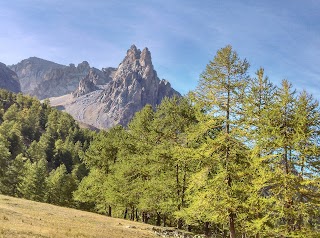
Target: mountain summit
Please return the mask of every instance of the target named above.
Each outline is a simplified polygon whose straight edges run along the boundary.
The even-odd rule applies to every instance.
[[[173,89],[168,81],[159,79],[153,65],[150,51],[146,47],[141,51],[133,44],[122,61],[117,68],[104,68],[101,70],[95,68],[91,68],[86,76],[80,81],[77,89],[71,94],[50,99],[52,105],[69,112],[75,119],[98,128],[109,128],[115,125],[120,124],[125,126],[132,118],[135,113],[143,108],[147,103],[155,107],[160,103],[164,97],[181,96],[178,92]]]

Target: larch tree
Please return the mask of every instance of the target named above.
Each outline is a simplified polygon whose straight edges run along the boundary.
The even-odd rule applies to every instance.
[[[212,161],[212,168],[208,170],[206,177],[211,178],[210,189],[211,201],[210,206],[213,206],[212,210],[217,211],[213,220],[219,223],[228,223],[230,238],[236,238],[236,227],[237,219],[241,220],[241,201],[246,198],[242,187],[244,183],[247,164],[246,159],[246,150],[244,145],[239,139],[239,131],[238,129],[242,103],[248,80],[247,72],[249,64],[245,59],[241,60],[236,52],[229,45],[219,50],[213,60],[209,62],[205,70],[201,75],[198,87],[193,93],[196,102],[201,104],[206,109],[207,113],[211,115],[221,122],[222,131],[214,138],[210,140],[208,148],[211,152],[207,153]]]
[[[294,127],[293,146],[294,155],[292,160],[294,171],[296,186],[294,186],[295,194],[293,204],[297,208],[293,214],[294,223],[292,229],[294,233],[306,237],[312,237],[318,234],[320,227],[314,224],[319,224],[319,204],[320,200],[319,197],[320,193],[319,178],[320,167],[319,164],[319,145],[320,117],[319,104],[312,96],[305,91],[303,91],[296,99],[294,110],[293,123]]]
[[[45,200],[50,203],[63,206],[71,206],[72,204],[72,194],[76,187],[75,181],[73,179],[71,175],[67,173],[66,165],[62,164],[56,169],[51,171],[46,179],[46,189]]]
[[[160,198],[158,203],[161,208],[157,211],[162,213],[164,221],[168,215],[172,215],[175,211],[179,211],[186,206],[185,202],[186,190],[190,178],[191,172],[194,168],[190,158],[191,154],[187,154],[190,150],[187,140],[186,135],[187,130],[195,124],[197,123],[194,109],[186,98],[172,97],[174,98],[165,98],[157,108],[154,118],[153,127],[155,138],[157,142],[153,149],[153,154],[151,155],[153,158],[152,165],[155,170],[151,171],[152,177],[149,183],[159,184],[156,187],[158,195],[156,197]],[[182,219],[178,218],[177,223],[177,227],[181,230],[183,223]],[[168,187],[163,187],[163,180]]]
[[[47,166],[47,162],[43,159],[40,160],[33,163],[32,163],[28,160],[24,165],[24,172],[22,176],[21,181],[18,187],[19,192],[22,196],[24,198],[36,201],[43,202],[45,199],[46,188]]]
[[[269,139],[273,126],[268,126],[272,107],[274,102],[276,87],[272,84],[264,73],[264,69],[261,68],[256,71],[256,77],[250,79],[247,92],[244,99],[244,103],[242,113],[242,123],[243,133],[246,143],[250,149],[249,155],[250,159],[250,182],[247,187],[247,190],[250,194],[245,204],[247,211],[245,226],[245,232],[256,237],[264,236],[270,222],[270,219],[268,211],[273,202],[266,194],[273,176],[272,172],[269,165],[270,156],[269,147],[270,142]]]

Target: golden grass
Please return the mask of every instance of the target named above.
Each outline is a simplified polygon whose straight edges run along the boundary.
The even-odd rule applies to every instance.
[[[0,195],[0,238],[15,237],[45,237],[56,238],[77,237],[81,238],[94,237],[117,238],[153,238],[157,237],[151,230],[152,226],[145,224],[121,219],[111,218],[93,213],[81,211],[74,209],[60,207],[48,204],[21,199]]]

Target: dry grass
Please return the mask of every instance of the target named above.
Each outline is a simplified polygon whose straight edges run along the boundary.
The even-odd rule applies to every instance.
[[[83,238],[90,237],[123,238],[129,237],[132,238],[153,238],[157,237],[151,230],[152,226],[141,223],[133,222],[126,220],[111,218],[96,214],[73,209],[60,207],[48,204],[35,202],[6,196],[0,195],[0,238],[5,237],[50,237],[54,238],[65,237],[79,237]]]

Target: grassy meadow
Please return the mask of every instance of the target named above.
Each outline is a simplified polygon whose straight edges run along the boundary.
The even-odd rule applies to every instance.
[[[54,238],[65,237],[98,237],[123,238],[127,237],[134,238],[149,238],[158,237],[151,231],[152,226],[146,224],[120,219],[110,218],[105,216],[73,209],[60,207],[48,204],[42,203],[0,195],[0,238],[9,237],[50,237]]]

